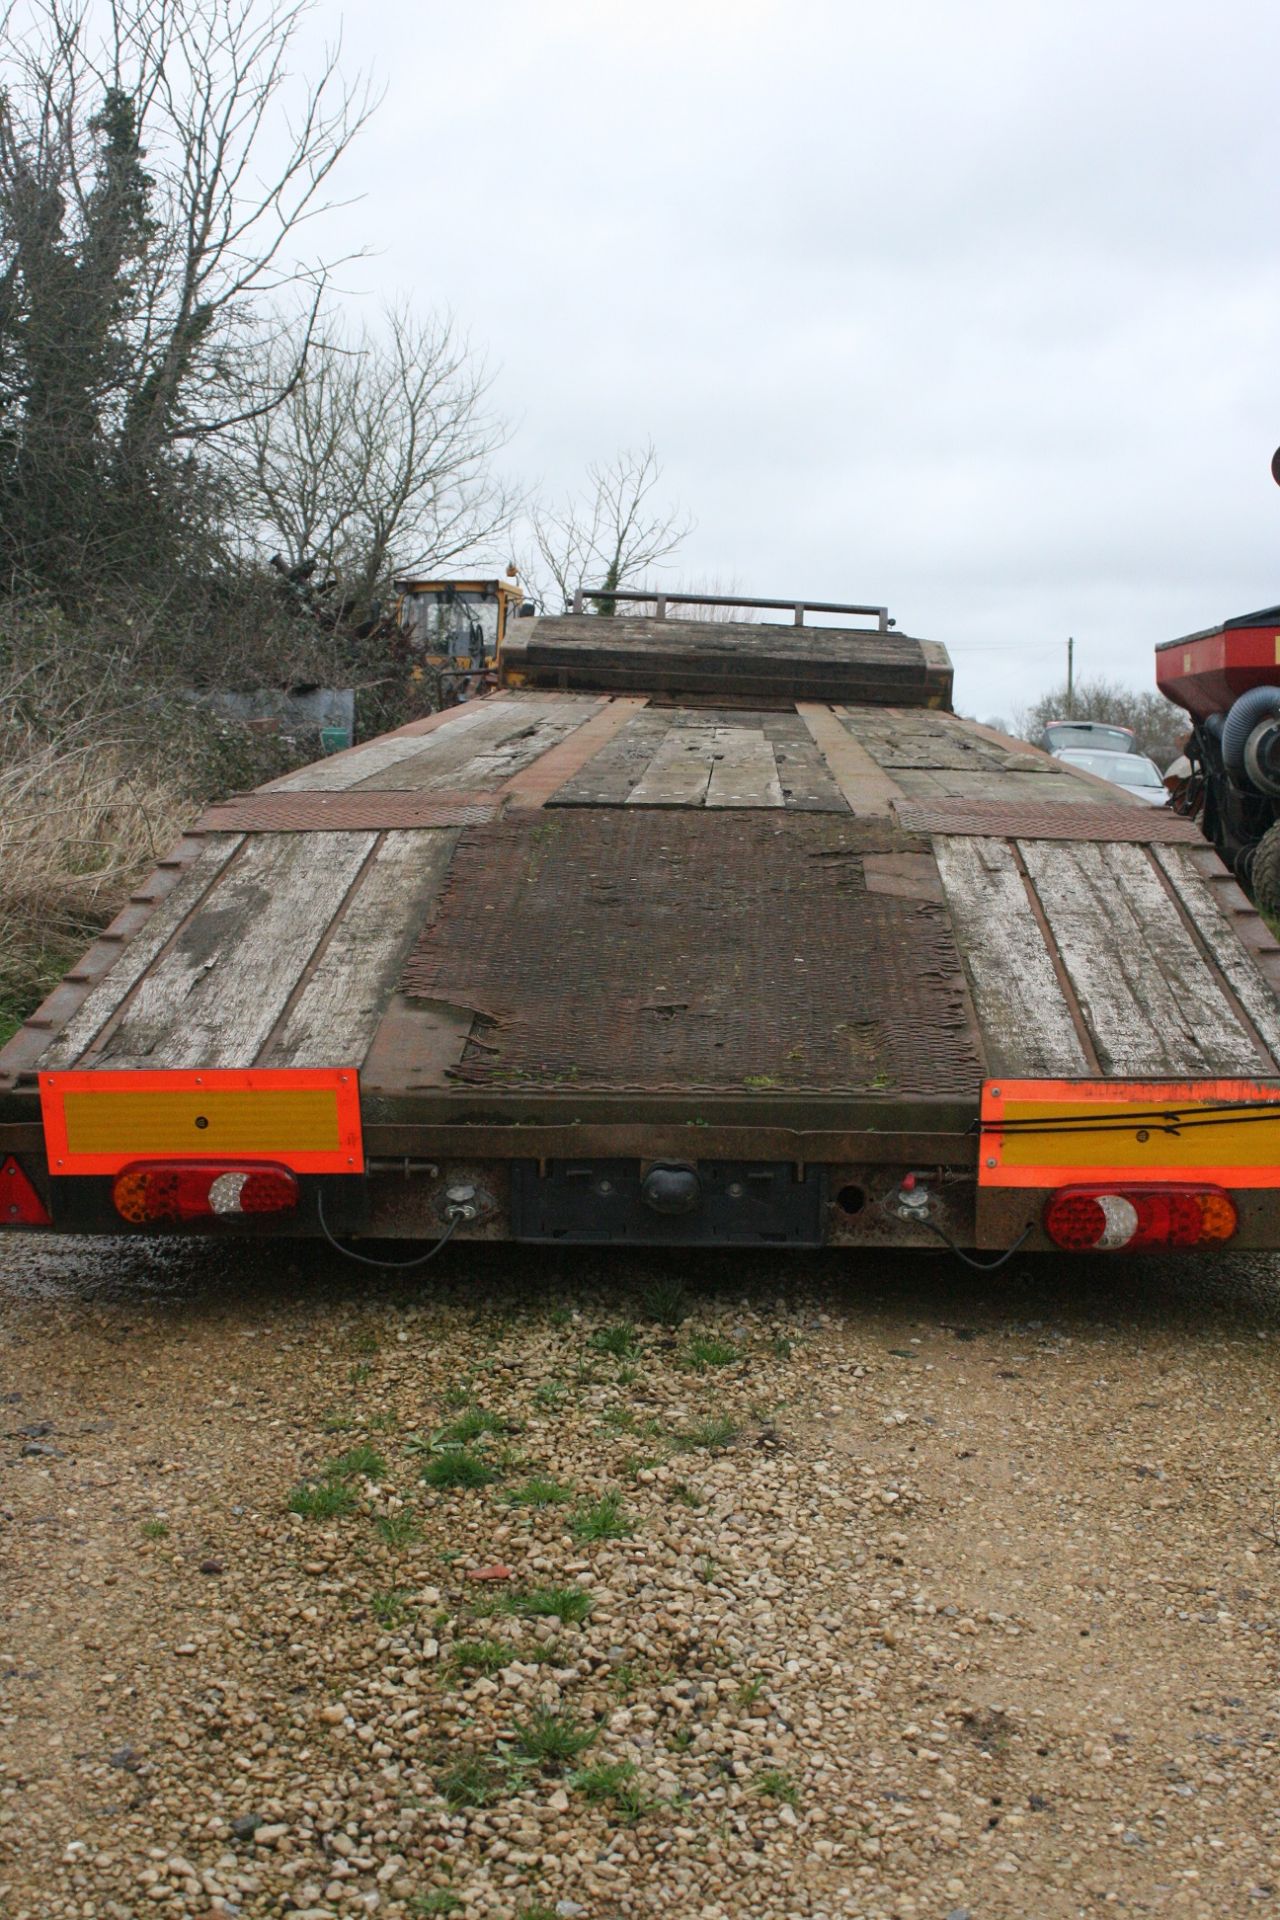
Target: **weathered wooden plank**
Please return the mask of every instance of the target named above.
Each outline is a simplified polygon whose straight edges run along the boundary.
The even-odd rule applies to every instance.
[[[1197,869],[1190,850],[1172,846],[1157,846],[1152,851],[1250,1020],[1257,1029],[1276,1062],[1280,1063],[1280,1002],[1240,938],[1219,907],[1212,891]]]
[[[274,791],[335,791],[358,786],[369,778],[423,754],[437,750],[442,741],[469,733],[493,712],[485,702],[476,702],[457,709],[444,726],[425,734],[397,733],[376,738],[352,751],[308,766],[272,785]],[[503,712],[509,710],[509,703],[504,699],[501,704]]]
[[[555,806],[619,806],[625,804],[672,725],[671,711],[647,709],[635,715],[615,738],[602,747],[586,766],[557,791],[552,802]]]
[[[615,741],[645,704],[643,695],[610,699],[592,716],[573,729],[565,739],[543,753],[532,766],[517,773],[508,780],[505,787],[511,806],[517,809],[543,807],[574,778],[584,775],[600,753]]]
[[[232,869],[208,895],[144,979],[89,1065],[164,1067],[247,1067],[253,1065],[378,837],[372,833],[261,834],[250,839]]]
[[[445,729],[418,741],[418,752],[384,768],[375,768],[356,784],[356,790],[475,790],[483,786],[488,756],[511,741],[522,739],[528,759],[536,757],[538,736],[543,728],[554,727],[565,711],[564,704],[553,696],[476,703],[476,716],[466,730]]]
[[[405,958],[440,888],[458,838],[458,830],[388,832],[337,922],[312,973],[261,1056],[261,1064],[276,1066],[347,1066],[362,1063],[394,989]]]
[[[695,808],[702,806],[714,767],[715,730],[710,728],[685,727],[668,729],[644,774],[629,796],[627,804]]]
[[[884,772],[829,705],[815,702],[799,702],[797,708],[838,788],[855,814],[890,816],[894,799],[903,797],[903,790],[892,777]]]
[[[713,737],[714,765],[704,801],[708,808],[741,807],[782,808],[784,801],[773,748],[762,731],[743,728],[722,728],[715,729]]]
[[[990,1073],[1030,1076],[1070,1076],[1088,1073],[1090,1065],[1014,856],[1004,840],[937,837],[932,843],[979,1021]]]
[[[1266,1059],[1241,1024],[1186,929],[1144,849],[1135,845],[1025,841],[1018,844],[1073,986],[1104,1072],[1140,1075],[1197,1075],[1256,1072]]]
[[[89,993],[73,1017],[37,1062],[42,1069],[73,1066],[125,1001],[137,983],[225,869],[245,838],[239,834],[210,835],[170,893],[126,946],[104,977]]]
[[[493,789],[503,785],[552,751],[599,711],[604,701],[581,700],[568,708],[560,706],[538,714],[534,719],[504,740],[476,754],[451,782],[459,791]],[[429,784],[435,788],[445,776],[438,776]]]

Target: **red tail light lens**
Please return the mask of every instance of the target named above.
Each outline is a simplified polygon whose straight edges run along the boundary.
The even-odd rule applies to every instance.
[[[295,1212],[299,1202],[296,1176],[283,1166],[255,1164],[239,1165],[221,1162],[136,1163],[123,1169],[113,1181],[113,1202],[118,1213],[131,1224],[180,1223],[200,1219]]]
[[[15,1158],[9,1155],[0,1166],[0,1226],[50,1226],[50,1216],[34,1186]]]
[[[1062,1188],[1050,1197],[1044,1211],[1044,1229],[1057,1247],[1074,1251],[1138,1250],[1158,1246],[1191,1247],[1223,1242],[1233,1237],[1238,1225],[1237,1210],[1229,1195],[1217,1187],[1152,1186],[1117,1189],[1092,1186]]]

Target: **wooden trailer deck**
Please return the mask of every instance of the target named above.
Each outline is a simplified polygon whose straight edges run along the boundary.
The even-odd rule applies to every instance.
[[[370,1160],[675,1151],[697,1126],[699,1152],[974,1166],[980,1090],[992,1078],[1266,1081],[1280,1075],[1280,948],[1192,825],[934,705],[865,704],[774,694],[758,705],[691,696],[508,687],[490,698],[415,723],[212,808],[0,1056],[0,1152],[34,1144],[37,1074],[63,1070],[355,1067]]]

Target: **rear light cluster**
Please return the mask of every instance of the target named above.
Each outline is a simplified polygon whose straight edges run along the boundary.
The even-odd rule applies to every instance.
[[[123,1169],[113,1181],[113,1204],[121,1217],[132,1224],[179,1223],[204,1218],[288,1213],[297,1210],[298,1188],[296,1177],[286,1167],[260,1164],[237,1165],[220,1162],[159,1162],[133,1164]]]
[[[1073,1251],[1139,1249],[1158,1246],[1193,1247],[1227,1241],[1235,1234],[1238,1222],[1237,1209],[1229,1196],[1217,1187],[1152,1186],[1117,1189],[1092,1186],[1063,1187],[1049,1198],[1044,1211],[1044,1229],[1057,1247]]]

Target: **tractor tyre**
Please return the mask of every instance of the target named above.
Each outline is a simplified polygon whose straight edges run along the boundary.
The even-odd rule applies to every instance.
[[[1269,827],[1253,851],[1250,874],[1252,897],[1259,910],[1274,926],[1280,922],[1280,821]]]

